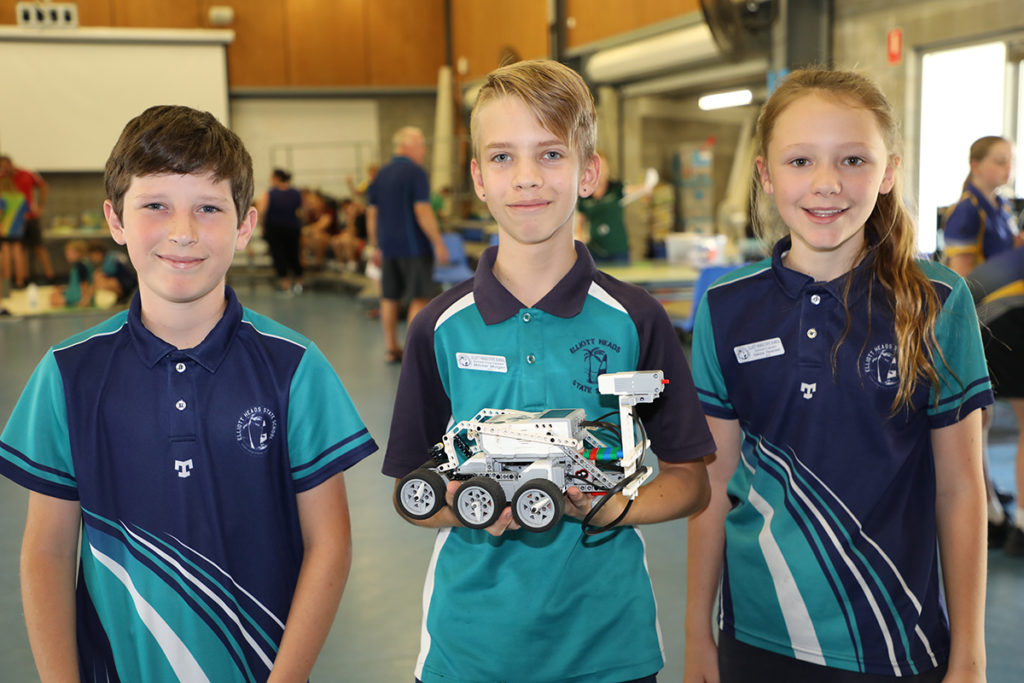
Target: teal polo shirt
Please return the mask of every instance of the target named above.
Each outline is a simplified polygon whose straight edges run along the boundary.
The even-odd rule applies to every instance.
[[[643,290],[599,272],[584,245],[576,243],[577,261],[569,273],[535,306],[525,307],[497,281],[492,271],[497,248],[485,251],[474,278],[443,293],[419,313],[410,327],[383,473],[400,478],[426,461],[429,447],[440,440],[450,422],[472,418],[482,407],[534,411],[553,408],[584,408],[590,420],[617,409],[617,398],[598,394],[597,376],[605,372],[662,369],[670,382],[659,400],[638,408],[658,459],[673,462],[695,461],[715,451],[680,343],[662,306]],[[496,539],[480,529],[450,528],[439,531],[425,584],[422,647],[414,674],[423,681],[579,681],[615,683],[651,675],[664,665],[656,609],[639,529],[628,526],[586,541],[576,519],[567,518],[548,532],[515,531]],[[611,639],[616,647],[601,647]]]

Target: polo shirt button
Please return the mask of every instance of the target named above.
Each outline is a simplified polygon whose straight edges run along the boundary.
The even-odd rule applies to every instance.
[[[529,364],[534,364],[535,362],[535,356],[532,354],[530,354],[526,356],[526,362]]]
[[[807,330],[807,337],[811,339],[812,339],[816,338],[817,334],[817,332],[815,328],[811,328]]]
[[[528,312],[524,312],[521,318],[524,323],[526,323],[530,322],[531,318],[531,314]]]
[[[821,299],[820,295],[816,294],[813,294],[810,299],[812,303],[812,304],[816,305],[820,304]]]
[[[186,369],[186,365],[182,362],[178,362],[175,366],[175,370],[179,373],[183,373]]]
[[[175,406],[177,410],[182,411],[186,409],[187,405],[185,401],[183,400],[178,400]]]

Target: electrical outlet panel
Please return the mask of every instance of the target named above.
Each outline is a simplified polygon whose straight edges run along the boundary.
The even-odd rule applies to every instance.
[[[64,2],[18,2],[16,6],[17,23],[18,27],[35,28],[77,28],[79,24],[78,15],[78,7],[76,3]]]

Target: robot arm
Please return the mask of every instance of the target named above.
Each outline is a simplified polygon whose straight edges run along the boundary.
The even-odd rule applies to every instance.
[[[635,443],[635,416],[633,407],[639,403],[651,403],[661,394],[669,380],[664,378],[664,374],[660,371],[633,371],[603,374],[598,377],[598,388],[601,394],[618,396],[623,456],[622,463],[625,476],[628,477],[636,471],[637,464],[650,444],[646,439],[640,444]],[[650,473],[649,469],[647,474],[634,479],[621,492],[631,500],[635,497],[640,486]]]

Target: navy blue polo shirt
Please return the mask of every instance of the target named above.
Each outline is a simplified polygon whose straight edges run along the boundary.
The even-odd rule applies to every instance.
[[[659,400],[637,407],[658,458],[672,462],[692,461],[713,453],[714,445],[698,403],[682,348],[662,306],[643,290],[599,272],[584,245],[576,243],[577,261],[569,273],[535,306],[525,307],[499,283],[492,271],[497,248],[485,250],[474,277],[433,299],[410,326],[383,472],[400,478],[425,462],[429,447],[440,440],[450,422],[468,419],[484,407],[537,411],[549,408],[584,408],[590,420],[617,409],[617,398],[598,394],[597,377],[600,373],[661,368],[670,381]],[[495,539],[482,530],[449,528],[439,531],[424,588],[426,612],[416,676],[423,681],[577,681],[619,683],[656,673],[663,663],[656,608],[639,531],[629,526],[585,542],[577,519],[565,518],[549,532],[514,531]],[[616,647],[594,647],[611,637]]]
[[[134,297],[130,309],[51,348],[36,368],[0,437],[0,473],[31,490],[82,503],[83,526],[78,599],[79,655],[84,679],[140,681],[265,681],[282,635],[303,554],[296,497],[372,453],[376,447],[333,369],[313,343],[282,325],[242,307],[229,287],[225,314],[203,342],[193,349],[178,350],[150,333],[141,323],[139,297]]]
[[[936,543],[935,476],[930,430],[954,424],[972,411],[993,402],[973,302],[964,281],[942,265],[926,261],[917,262],[933,284],[943,306],[935,332],[944,363],[938,362],[939,386],[924,381],[912,397],[912,409],[891,413],[898,382],[896,349],[891,309],[880,284],[871,280],[872,252],[854,270],[848,295],[844,278],[820,283],[781,264],[790,243],[786,237],[768,259],[730,272],[709,289],[698,310],[693,341],[694,379],[707,415],[739,421],[743,436],[740,462],[727,487],[733,506],[726,519],[726,543],[719,626],[743,643],[825,666],[882,675],[910,675],[934,668],[949,657],[948,622],[941,596]],[[849,323],[842,303],[848,297]]]
[[[368,189],[369,204],[377,208],[377,229],[379,246],[385,258],[396,259],[432,254],[432,246],[419,225],[414,212],[414,204],[431,201],[428,176],[422,167],[407,157],[396,154],[389,163],[382,168]]]
[[[952,256],[963,253],[975,254],[978,263],[1012,248],[1014,243],[1014,219],[1007,200],[998,196],[995,207],[975,186],[969,184],[961,199],[947,219],[943,232],[946,256]]]

